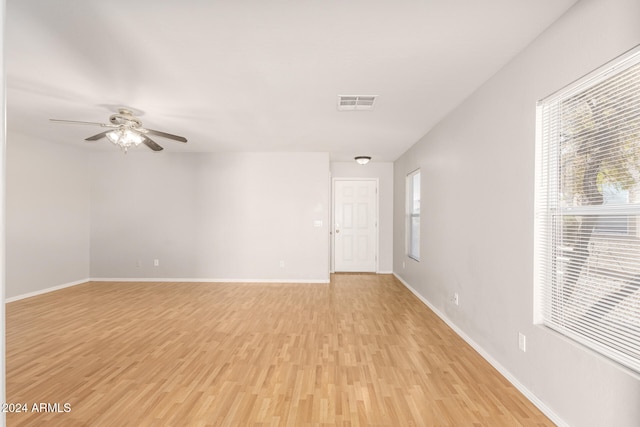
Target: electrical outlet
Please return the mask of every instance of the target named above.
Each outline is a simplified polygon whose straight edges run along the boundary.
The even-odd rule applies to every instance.
[[[518,344],[519,348],[522,352],[526,352],[526,337],[524,334],[520,333],[518,335]]]
[[[457,307],[459,304],[459,296],[457,292],[456,291],[453,295],[452,300],[452,301]]]
[[[159,259],[154,259],[154,266],[157,266],[155,267],[159,266]]]
[[[141,266],[141,261],[139,258],[136,263],[136,267],[140,268]]]
[[[405,261],[403,261],[402,263],[402,267],[404,270],[405,266]]]
[[[280,266],[280,268],[284,268],[285,267],[285,263],[284,260],[281,260],[279,264]]]

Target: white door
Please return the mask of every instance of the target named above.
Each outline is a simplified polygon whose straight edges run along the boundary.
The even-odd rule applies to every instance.
[[[334,219],[333,223],[334,251],[334,271],[339,272],[377,272],[377,180],[343,180],[335,179],[334,184]]]

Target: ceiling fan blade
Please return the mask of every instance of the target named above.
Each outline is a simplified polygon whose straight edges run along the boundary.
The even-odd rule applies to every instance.
[[[58,123],[80,124],[85,125],[89,125],[105,127],[118,127],[113,125],[108,124],[95,122],[75,121],[71,120],[53,119],[49,119],[50,121]]]
[[[96,141],[105,137],[108,132],[112,132],[110,131],[106,131],[95,135],[94,135],[84,139],[87,141]]]
[[[187,139],[184,137],[175,135],[160,131],[149,129],[145,129],[148,133],[177,141],[186,143]]]
[[[162,147],[149,138],[144,135],[141,135],[143,139],[142,142],[153,151],[162,151],[164,147]]]

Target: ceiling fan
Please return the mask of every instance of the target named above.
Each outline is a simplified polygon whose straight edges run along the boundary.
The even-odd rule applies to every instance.
[[[84,139],[87,141],[96,141],[106,137],[111,142],[120,147],[126,153],[128,149],[133,146],[137,146],[142,143],[154,151],[160,151],[164,149],[154,141],[147,136],[153,135],[162,137],[176,141],[186,143],[187,139],[181,136],[175,135],[160,131],[144,128],[143,129],[141,120],[134,116],[132,112],[128,109],[120,108],[117,113],[110,116],[109,123],[88,122],[56,119],[50,119],[52,122],[77,124],[98,126],[110,129]]]

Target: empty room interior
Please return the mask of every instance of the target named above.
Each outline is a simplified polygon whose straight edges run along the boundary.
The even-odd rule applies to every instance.
[[[3,4],[3,57],[2,243],[2,426],[161,425],[290,426],[640,426],[640,0],[542,0],[198,1],[6,0]]]

